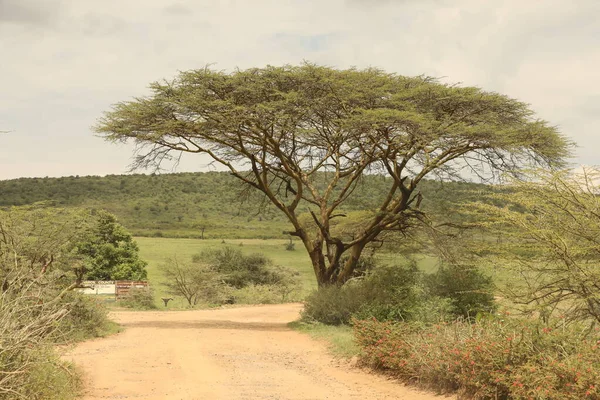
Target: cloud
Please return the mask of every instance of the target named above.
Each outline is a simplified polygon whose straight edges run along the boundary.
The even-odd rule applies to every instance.
[[[61,1],[54,1],[50,0],[43,3],[33,0],[0,0],[0,24],[7,23],[31,25],[48,25],[52,23],[53,19],[59,11],[61,5]]]
[[[191,16],[193,13],[193,9],[183,4],[179,3],[177,4],[173,4],[163,8],[165,14],[173,16]]]
[[[95,174],[123,172],[129,163],[130,148],[112,146],[93,136],[89,128],[111,104],[145,94],[150,81],[173,77],[177,72],[214,63],[216,68],[228,70],[268,65],[297,64],[305,60],[341,68],[374,66],[405,75],[430,75],[503,93],[530,103],[539,116],[558,126],[581,145],[575,161],[588,164],[600,164],[594,149],[600,145],[596,100],[600,95],[600,1],[592,0],[565,1],[561,0],[500,0],[488,3],[478,0],[255,0],[225,0],[217,2],[206,0],[145,0],[122,0],[116,1],[0,0],[0,46],[11,62],[0,62],[0,129],[14,131],[12,135],[0,135],[0,179],[24,175]],[[182,163],[182,169],[197,170],[206,163],[190,156]]]

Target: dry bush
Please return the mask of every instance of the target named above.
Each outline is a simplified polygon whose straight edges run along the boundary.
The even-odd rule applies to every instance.
[[[11,271],[10,277],[10,285],[5,285],[0,292],[0,398],[31,398],[55,398],[46,393],[46,397],[33,396],[29,391],[32,385],[36,386],[35,376],[48,367],[50,359],[41,355],[50,343],[61,322],[68,313],[66,306],[56,298],[48,300],[47,289],[38,282],[32,281],[24,271],[19,269]],[[58,360],[53,360],[57,369],[56,374],[58,378],[64,366]],[[48,382],[47,387],[52,387]],[[5,276],[4,282],[8,281]]]

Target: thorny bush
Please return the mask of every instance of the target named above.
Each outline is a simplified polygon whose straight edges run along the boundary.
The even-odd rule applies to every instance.
[[[362,350],[361,360],[365,364],[388,372],[406,382],[448,393],[456,392],[464,399],[544,399],[563,400],[600,399],[600,363],[599,350],[600,336],[597,330],[591,331],[571,325],[554,327],[533,322],[508,318],[491,317],[474,323],[459,321],[428,326],[406,323],[380,322],[373,320],[353,321],[356,338]]]

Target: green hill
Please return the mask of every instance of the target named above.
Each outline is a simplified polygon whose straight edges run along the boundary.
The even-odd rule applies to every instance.
[[[226,172],[207,172],[203,173],[181,173],[154,175],[121,175],[49,178],[24,178],[0,181],[0,207],[25,205],[45,201],[49,206],[101,208],[113,213],[136,236],[151,236],[204,238],[272,238],[283,237],[282,232],[290,228],[284,216],[257,193],[242,196],[240,182]],[[456,203],[476,198],[482,193],[490,190],[488,186],[469,183],[445,183],[433,181],[424,181],[419,185],[424,198],[422,206],[426,211],[442,215],[446,218],[451,217]],[[387,180],[380,176],[367,176],[344,207],[346,211],[374,209],[387,187]]]

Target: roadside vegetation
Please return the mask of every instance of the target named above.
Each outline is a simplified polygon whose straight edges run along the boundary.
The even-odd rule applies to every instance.
[[[88,275],[96,273],[99,265],[108,274],[140,273],[138,268],[144,266],[132,260],[133,250],[122,227],[107,213],[82,210],[51,209],[44,207],[25,207],[0,211],[0,399],[64,400],[75,398],[79,391],[79,376],[77,370],[59,358],[56,346],[118,332],[118,326],[107,319],[107,312],[103,305],[74,291]],[[102,252],[90,252],[94,248],[102,249]],[[115,231],[121,235],[112,236]],[[124,258],[114,257],[122,254]]]
[[[423,276],[421,283],[411,278],[396,282],[389,278],[380,282],[389,283],[391,292],[408,287],[424,296],[414,303],[406,288],[396,305],[396,313],[378,313],[382,306],[369,306],[369,300],[354,302],[356,288],[349,285],[317,292],[308,298],[304,318],[331,324],[347,324],[338,332],[333,330],[332,337],[344,337],[347,325],[353,328],[362,364],[385,372],[406,382],[443,393],[458,393],[462,399],[600,399],[600,379],[598,313],[600,249],[598,245],[599,201],[598,170],[588,169],[582,172],[536,172],[531,181],[516,181],[510,195],[498,195],[468,207],[478,223],[470,233],[454,238],[452,247],[442,252],[450,259],[460,259],[502,277],[493,282],[483,274],[459,265],[441,268],[438,272]],[[367,274],[357,286],[365,290],[371,277]],[[307,324],[302,328],[319,332],[323,327]],[[503,207],[492,204],[498,196]],[[328,295],[331,290],[341,291],[337,296]],[[418,312],[420,306],[425,306],[426,313]]]

